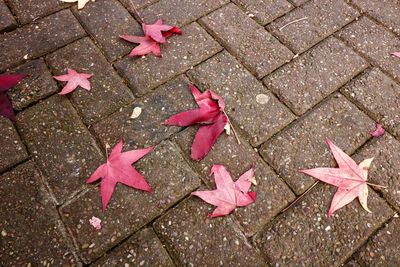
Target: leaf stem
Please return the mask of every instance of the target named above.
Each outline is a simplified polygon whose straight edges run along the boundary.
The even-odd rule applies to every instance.
[[[225,111],[224,109],[223,112],[225,116],[226,116],[229,124],[239,145],[241,144],[240,139],[238,137],[237,133],[234,128],[233,125],[230,120],[226,112]]]
[[[279,31],[283,31],[281,30],[288,26],[295,23],[300,22],[300,21],[308,19],[308,17],[302,17],[304,18],[297,19],[286,24],[279,29]]]
[[[141,23],[141,24],[145,24],[143,19],[140,15],[137,8],[136,9],[135,5],[132,0],[130,0],[130,3],[136,16],[137,16]]]
[[[290,208],[300,200],[313,188],[320,182],[318,181],[317,181],[303,193],[297,198],[288,206],[279,213],[282,213],[289,209]]]
[[[387,186],[384,186],[371,183],[367,182],[365,183],[367,184],[374,187],[383,188],[387,188]]]

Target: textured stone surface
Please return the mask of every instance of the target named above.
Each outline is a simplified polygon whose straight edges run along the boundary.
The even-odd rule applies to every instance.
[[[294,195],[287,186],[270,168],[249,145],[243,144],[239,145],[234,137],[223,134],[218,140],[209,153],[204,159],[199,162],[190,161],[194,168],[201,174],[204,181],[210,188],[215,188],[214,177],[209,175],[213,164],[220,164],[226,166],[232,177],[235,180],[246,171],[254,164],[257,186],[252,186],[252,190],[257,193],[257,199],[255,203],[243,208],[237,208],[233,213],[239,221],[246,235],[252,235],[263,227],[267,223],[289,203],[294,199]],[[183,131],[174,137],[174,141],[179,145],[189,161],[190,155],[190,149],[196,130],[194,126],[193,128]],[[214,209],[213,205],[208,205],[209,210]]]
[[[392,266],[400,266],[400,253],[399,255],[400,247],[400,221],[398,218],[394,218],[376,233],[377,234],[361,249],[356,257],[361,266],[379,266],[383,267]]]
[[[335,213],[330,220],[326,217],[335,188],[328,185],[318,185],[297,204],[275,220],[271,226],[267,228],[255,237],[255,242],[260,249],[268,258],[273,266],[295,266],[299,265],[310,266],[341,266],[356,250],[360,246],[388,219],[394,214],[392,209],[370,189],[369,192],[368,205],[372,213],[366,212],[356,200],[352,202]]]
[[[0,33],[14,28],[17,26],[17,23],[14,18],[12,14],[3,0],[0,0]]]
[[[109,254],[106,255],[105,258],[98,261],[92,266],[102,266],[106,267],[111,266],[133,266],[144,266],[171,267],[175,266],[173,263],[164,247],[151,228],[147,228],[135,234],[118,247]]]
[[[288,12],[293,8],[292,4],[285,0],[232,0],[235,4],[244,9],[249,16],[254,17],[255,20],[262,25],[265,25]]]
[[[19,84],[8,91],[9,100],[10,99],[15,110],[21,110],[34,103],[52,94],[53,94],[59,90],[56,83],[46,65],[43,59],[36,59],[28,62],[13,70],[14,72],[27,74],[28,76],[19,83]]]
[[[68,6],[69,5],[59,0],[7,0],[11,8],[16,15],[19,21],[23,24],[25,24],[46,16]]]
[[[84,182],[97,167],[102,160],[102,156],[94,140],[67,99],[63,97],[56,95],[18,114],[17,119],[17,126],[20,132],[22,138],[27,146],[29,151],[33,156],[37,165],[40,169],[58,204],[64,202],[67,197],[82,189]]]
[[[120,1],[125,7],[126,8],[132,13],[134,13],[131,2],[132,3],[133,3],[137,9],[141,9],[146,7],[159,1],[159,0],[124,0],[120,0]]]
[[[221,50],[221,46],[207,34],[205,30],[200,27],[196,22],[182,28],[184,34],[179,36],[174,36],[168,39],[168,42],[161,45],[162,55],[161,59],[149,54],[145,57],[132,59],[127,57],[116,63],[116,67],[129,83],[133,89],[136,95],[142,95],[177,75],[182,73]]]
[[[309,1],[310,0],[291,0],[291,1],[295,6],[299,6]]]
[[[352,153],[370,137],[369,131],[375,127],[375,123],[341,95],[337,94],[319,106],[306,116],[272,138],[262,146],[260,151],[265,160],[270,163],[292,188],[298,194],[303,193],[315,180],[309,176],[299,173],[298,169],[305,169],[317,167],[324,167],[333,166],[335,163],[325,142],[326,138],[332,139],[334,143],[348,154]]]
[[[26,59],[35,58],[55,50],[85,35],[84,31],[73,15],[69,10],[64,10],[40,20],[39,20],[33,24],[27,25],[12,32],[4,34],[0,36],[0,58],[2,59],[0,62],[0,71],[13,67],[21,63]]]
[[[2,149],[0,160],[0,173],[9,168],[17,164],[22,161],[28,157],[26,150],[18,134],[11,121],[7,118],[0,116],[0,146]]]
[[[308,49],[333,33],[356,18],[359,15],[357,11],[341,0],[311,0],[299,8],[293,10],[293,11],[271,23],[267,28],[285,44],[289,45],[296,53],[301,53]],[[284,26],[291,22],[306,17],[307,19],[293,23],[285,27]]]
[[[229,2],[229,0],[198,0],[194,1],[180,0],[162,0],[142,10],[141,13],[142,16],[147,23],[154,23],[157,19],[162,18],[166,24],[172,25],[176,25],[181,26],[189,23],[207,14],[216,9]]]
[[[270,137],[291,122],[295,117],[287,108],[278,101],[276,97],[245,69],[235,58],[225,51],[188,71],[188,75],[204,90],[210,89],[223,97],[226,104],[226,111],[230,117],[246,135],[246,139],[250,139],[251,143],[256,146],[264,142]]]
[[[65,74],[67,68],[71,68],[79,72],[83,72],[93,74],[90,80],[92,88],[90,91],[79,88],[71,94],[71,99],[74,105],[82,116],[85,124],[91,124],[108,115],[125,105],[132,102],[134,98],[131,92],[114,70],[108,63],[97,48],[89,38],[83,38],[47,56],[46,60],[55,75],[60,75]],[[65,85],[62,81],[60,85]]]
[[[207,218],[208,207],[206,203],[201,200],[191,197],[168,212],[162,217],[156,221],[154,226],[156,231],[167,246],[168,249],[173,256],[177,258],[177,265],[193,266],[268,266],[259,254],[250,244],[235,226],[229,217],[212,218]]]
[[[375,64],[380,67],[398,80],[400,80],[400,59],[389,55],[393,52],[399,51],[400,47],[400,41],[398,37],[384,28],[384,27],[377,24],[366,17],[362,17],[362,18],[348,26],[339,33],[339,37],[343,39],[356,50],[360,52],[373,62]]]
[[[394,81],[379,70],[380,69],[374,68],[359,77],[343,88],[342,92],[375,120],[379,122],[392,133],[396,136],[400,138],[400,111],[398,107],[400,106],[400,86]]]
[[[352,0],[351,3],[357,6],[364,12],[369,15],[373,17],[387,26],[391,29],[398,34],[400,33],[400,18],[398,15],[400,11],[400,6],[398,0],[367,0],[369,1],[361,0]]]
[[[261,78],[291,59],[293,55],[291,51],[284,46],[261,26],[249,17],[234,4],[228,4],[200,20],[201,22],[215,38],[246,66],[256,77]]]
[[[379,138],[375,138],[365,145],[357,153],[354,158],[359,162],[366,158],[375,157],[370,168],[368,177],[370,182],[386,186],[386,188],[374,188],[379,192],[380,192],[386,200],[400,212],[400,156],[398,152],[400,149],[400,142],[398,141],[390,135],[386,133],[385,135]]]
[[[101,203],[99,186],[94,186],[88,191],[61,208],[61,212],[64,222],[74,237],[83,258],[87,262],[95,259],[162,213],[200,185],[200,178],[192,170],[179,153],[178,148],[172,143],[167,141],[157,146],[153,151],[138,162],[134,166],[146,179],[154,191],[150,193],[130,188],[123,185],[117,185],[105,214],[101,210]],[[94,215],[102,220],[102,228],[99,233],[87,222]]]
[[[1,244],[0,249],[0,264],[3,266],[75,266],[77,263],[66,241],[61,234],[58,216],[56,209],[41,183],[39,175],[32,162],[27,162],[0,176],[0,191],[2,198],[0,213]]]
[[[187,78],[183,76],[179,77],[159,87],[155,91],[148,95],[135,101],[127,107],[115,113],[106,119],[94,125],[93,130],[105,148],[105,144],[114,145],[120,138],[124,138],[126,146],[131,149],[134,148],[153,145],[179,131],[182,127],[176,127],[164,125],[163,122],[171,116],[177,113],[190,109],[196,108],[197,106],[190,91]],[[138,118],[130,118],[135,108],[141,108],[141,112]]]
[[[315,105],[330,94],[335,91],[360,72],[367,67],[368,63],[340,41],[333,37],[327,39],[268,76],[264,80],[265,85],[271,90],[299,116]]]
[[[87,31],[95,40],[105,55],[108,60],[112,61],[129,53],[133,46],[127,42],[120,39],[119,35],[142,35],[141,25],[134,19],[118,0],[98,0],[94,3],[91,3],[83,9],[79,10],[75,7],[73,11],[78,17],[83,26]]]

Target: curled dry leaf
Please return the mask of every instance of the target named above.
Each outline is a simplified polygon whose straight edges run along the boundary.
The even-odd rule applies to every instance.
[[[79,73],[72,69],[68,68],[67,70],[68,74],[64,75],[57,76],[53,76],[53,78],[59,81],[66,82],[68,82],[67,83],[59,94],[62,95],[68,94],[68,93],[72,92],[79,86],[87,90],[91,90],[91,85],[89,80],[87,80],[93,76],[93,74]]]
[[[255,202],[256,198],[256,192],[249,192],[251,184],[255,182],[254,173],[254,169],[253,167],[240,176],[236,182],[233,181],[229,173],[223,165],[214,165],[211,170],[211,174],[214,174],[217,189],[210,191],[196,191],[191,194],[205,200],[203,201],[218,207],[211,213],[207,215],[210,217],[216,217],[230,214],[236,207],[243,207]]]
[[[135,107],[130,117],[132,119],[138,118],[140,115],[142,111],[142,108],[140,107]]]
[[[0,76],[0,116],[3,116],[8,118],[13,121],[15,121],[15,116],[13,108],[11,103],[6,93],[8,90],[15,86],[26,77],[28,76],[24,74],[3,74],[1,75]]]
[[[101,221],[102,223],[101,219],[98,218],[94,216],[93,215],[91,219],[89,219],[90,226],[91,224],[96,230],[100,230],[102,226],[101,225]]]
[[[385,129],[383,128],[381,124],[377,123],[376,125],[376,129],[375,130],[370,132],[370,134],[374,137],[379,137],[381,136],[385,133]]]
[[[69,3],[73,3],[78,2],[78,9],[81,9],[85,7],[85,6],[90,0],[60,0],[63,2]],[[95,0],[93,0],[91,1],[95,2]]]

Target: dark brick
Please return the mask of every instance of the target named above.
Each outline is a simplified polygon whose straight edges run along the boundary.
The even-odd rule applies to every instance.
[[[223,134],[218,140],[211,151],[202,161],[198,162],[190,161],[193,166],[198,172],[202,174],[203,179],[211,188],[215,188],[214,179],[210,174],[210,170],[213,164],[221,164],[225,166],[231,174],[233,179],[236,179],[254,164],[255,168],[255,175],[258,185],[251,188],[257,193],[257,202],[244,208],[238,208],[233,212],[243,228],[246,235],[252,235],[259,230],[287,205],[294,199],[294,195],[287,186],[258,155],[248,144],[244,143],[239,145],[234,137]],[[190,147],[195,134],[196,129],[193,127],[182,132],[175,136],[174,140],[181,148],[189,160],[190,154]],[[208,206],[210,210],[214,207],[211,205]]]
[[[17,27],[17,23],[14,18],[12,14],[3,0],[0,0],[0,33],[14,28]]]
[[[167,252],[151,228],[147,228],[135,234],[121,245],[120,245],[103,259],[97,262],[92,266],[102,266],[106,267],[111,266],[132,266],[144,266],[173,267],[174,265]]]
[[[369,114],[375,120],[383,124],[385,128],[389,129],[396,137],[400,137],[400,111],[398,107],[400,106],[400,86],[384,74],[378,69],[372,69],[347,85],[341,91],[355,103]]]
[[[0,191],[2,198],[2,204],[0,210],[0,227],[1,231],[0,264],[3,266],[76,266],[77,262],[70,250],[69,245],[61,234],[60,227],[60,223],[56,209],[41,183],[39,175],[32,162],[27,162],[0,176]]]
[[[97,147],[95,142],[86,128],[81,122],[76,112],[66,98],[56,95],[18,114],[17,119],[17,126],[20,130],[21,136],[34,158],[53,194],[58,204],[64,202],[67,197],[75,193],[83,188],[84,182],[97,167],[102,160],[101,153]]]
[[[131,149],[140,147],[153,145],[167,138],[171,135],[179,131],[182,127],[175,127],[164,125],[163,122],[171,116],[180,112],[197,107],[188,87],[188,80],[183,75],[178,78],[168,82],[158,88],[150,94],[136,100],[129,106],[115,113],[106,119],[94,125],[93,130],[99,138],[104,147],[107,144],[112,145],[117,142],[120,138],[124,138],[127,147]],[[142,109],[138,118],[130,119],[133,110],[138,107]]]
[[[362,267],[357,261],[352,259],[352,260],[349,261],[342,266],[344,267]]]
[[[298,194],[303,193],[315,180],[309,176],[299,173],[298,170],[319,167],[335,166],[335,163],[325,142],[326,138],[332,139],[335,144],[349,154],[351,154],[370,137],[369,131],[374,128],[375,124],[370,118],[359,110],[353,104],[346,100],[343,96],[336,94],[325,102],[319,106],[306,116],[272,138],[262,146],[260,151],[265,160],[270,163],[292,188]]]
[[[265,30],[265,29],[250,18],[234,4],[228,4],[207,16],[202,18],[201,22],[209,31],[217,39],[252,72],[259,78],[263,77],[288,61],[293,57],[292,53],[276,39]]]
[[[133,2],[135,6],[137,9],[141,9],[146,7],[159,1],[160,0],[120,0],[121,3],[132,13],[134,13],[131,2]]]
[[[124,84],[122,80],[108,63],[97,48],[89,38],[83,38],[74,43],[67,46],[47,56],[46,60],[55,75],[65,74],[67,68],[72,68],[79,72],[84,72],[94,74],[90,80],[92,89],[89,91],[79,88],[70,95],[74,105],[82,116],[85,123],[89,124],[93,123],[117,110],[121,107],[133,101],[134,97],[128,87]]]
[[[400,6],[398,0],[367,0],[369,1],[361,0],[352,0],[352,4],[357,6],[364,12],[373,17],[387,26],[396,33],[400,35],[400,18],[398,15],[400,11]]]
[[[257,146],[264,142],[270,137],[291,122],[295,117],[284,105],[280,103],[272,93],[268,90],[253,76],[233,57],[225,51],[204,62],[188,72],[189,76],[193,79],[204,89],[210,89],[224,97],[226,105],[226,110],[232,120],[238,124],[241,130],[247,135],[247,139],[251,140],[252,145]]]
[[[356,153],[355,160],[359,162],[366,158],[375,157],[370,168],[368,178],[370,182],[386,186],[386,188],[374,188],[382,194],[385,199],[400,211],[400,179],[399,175],[400,171],[400,156],[398,152],[400,148],[400,142],[388,134],[386,133],[383,137],[375,138],[364,146],[363,146],[361,150]]]
[[[46,65],[43,59],[39,59],[30,61],[15,69],[14,68],[14,72],[28,74],[28,76],[23,80],[15,87],[8,91],[8,95],[10,99],[15,110],[21,110],[25,108],[31,104],[56,92],[59,90],[56,83]]]
[[[116,63],[116,67],[120,72],[128,81],[133,89],[135,94],[142,95],[165,82],[171,78],[186,71],[191,67],[205,60],[222,49],[220,45],[215,41],[197,23],[193,23],[182,28],[183,35],[173,37],[169,38],[167,43],[162,44],[161,48],[163,57],[161,59],[151,55],[145,57],[132,59],[128,57]]]
[[[10,120],[7,118],[0,116],[0,146],[2,149],[0,160],[0,173],[12,166],[17,164],[22,161],[28,157],[26,150],[22,142],[19,137],[17,132]]]
[[[140,25],[117,0],[97,0],[97,1],[88,5],[83,9],[79,10],[75,7],[72,11],[76,14],[80,21],[87,31],[95,40],[99,45],[108,60],[113,61],[129,53],[133,46],[127,42],[120,39],[119,35],[143,35]]]
[[[295,9],[281,18],[276,20],[270,24],[267,28],[285,44],[289,45],[296,53],[302,53],[314,45],[333,33],[352,21],[359,15],[359,13],[341,0],[312,0],[299,8]],[[298,19],[304,18],[307,17],[307,19],[292,24],[282,29],[283,26]]]
[[[400,81],[400,59],[389,55],[393,52],[396,52],[400,50],[400,41],[398,37],[384,28],[384,27],[377,24],[366,17],[362,17],[362,18],[348,26],[339,33],[339,36],[347,42],[354,48],[370,59],[374,64],[382,68],[399,81]]]
[[[68,6],[69,5],[59,0],[6,0],[9,4],[11,8],[16,15],[18,19],[22,24],[26,24],[35,20],[36,19],[46,16]]]
[[[154,191],[149,193],[118,184],[105,214],[101,210],[101,200],[99,187],[95,186],[89,191],[75,199],[61,208],[61,213],[65,223],[74,237],[83,258],[87,262],[92,261],[158,216],[200,185],[200,180],[197,174],[193,172],[186,162],[179,153],[178,148],[170,142],[166,141],[155,148],[152,152],[135,164],[135,168],[145,177]],[[102,228],[99,233],[89,224],[89,220],[94,215],[102,220]]]
[[[357,259],[361,264],[360,266],[379,266],[383,267],[392,266],[400,266],[400,253],[399,255],[400,247],[400,222],[398,218],[394,218],[381,229],[378,232],[375,236],[373,236],[363,248],[361,248],[358,254]]]
[[[368,66],[368,63],[340,41],[333,37],[325,40],[302,55],[265,78],[264,83],[269,88],[298,115],[302,114],[339,88],[356,75]]]
[[[2,59],[0,62],[0,71],[21,64],[24,60],[39,57],[71,42],[85,35],[84,31],[73,15],[69,10],[64,10],[40,20],[32,24],[23,27],[9,33],[6,33],[0,36],[0,58]]]
[[[309,1],[310,0],[291,0],[291,1],[295,6],[299,6]]]
[[[155,222],[154,228],[160,237],[166,244],[169,251],[181,264],[177,263],[177,265],[188,266],[267,266],[257,251],[256,251],[236,227],[230,217],[208,218],[207,215],[209,208],[207,204],[201,200],[191,197],[181,203]]]
[[[152,23],[159,18],[163,18],[165,23],[171,25],[177,25],[182,26],[194,21],[216,9],[229,2],[229,0],[199,0],[195,1],[179,0],[162,0],[142,10],[141,13],[142,16],[147,23]]]
[[[265,25],[271,22],[275,19],[283,15],[294,8],[288,1],[284,0],[232,0],[235,4],[244,9],[249,16],[254,17],[255,20],[262,25]]]
[[[254,240],[258,247],[268,258],[273,266],[341,266],[356,250],[360,246],[389,218],[393,215],[393,210],[371,189],[369,190],[368,205],[372,213],[366,212],[356,200],[337,211],[331,219],[327,219],[327,213],[336,187],[325,185],[319,185],[306,195],[302,201],[276,219],[268,228],[257,234]]]

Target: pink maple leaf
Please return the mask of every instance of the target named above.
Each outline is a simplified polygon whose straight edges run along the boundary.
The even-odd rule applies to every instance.
[[[311,176],[323,182],[336,186],[338,188],[332,200],[330,208],[328,212],[328,217],[331,217],[334,212],[346,205],[356,198],[358,198],[362,206],[366,211],[371,212],[367,206],[368,188],[367,178],[369,168],[374,158],[366,159],[358,165],[353,159],[336,146],[334,145],[332,141],[328,139],[327,143],[337,163],[339,168],[317,168],[305,170],[298,170],[301,172]]]
[[[400,52],[394,52],[390,54],[394,56],[400,58]]]
[[[93,76],[93,74],[79,73],[72,69],[68,68],[67,71],[68,74],[64,75],[57,76],[53,76],[53,78],[59,81],[67,82],[67,83],[59,94],[64,95],[69,93],[73,91],[79,86],[87,90],[91,90],[91,85],[89,80],[87,80]]]
[[[191,157],[195,160],[201,160],[206,156],[219,136],[224,130],[224,128],[228,122],[228,119],[224,113],[225,104],[223,100],[220,96],[209,90],[202,93],[195,87],[191,84],[188,84],[199,108],[182,112],[172,116],[164,122],[166,123],[164,124],[176,126],[188,126],[196,124],[200,124],[201,125],[194,139],[191,150]]]
[[[24,74],[2,74],[4,75],[0,75],[0,116],[3,116],[8,118],[13,121],[15,121],[15,116],[13,108],[11,103],[6,93],[8,90],[17,85],[23,79],[28,76]]]
[[[99,166],[86,182],[87,183],[92,183],[101,178],[101,193],[103,210],[104,212],[110,200],[115,188],[116,184],[119,183],[138,189],[151,192],[152,190],[142,175],[133,168],[132,165],[134,163],[150,152],[154,148],[152,147],[124,152],[122,152],[124,142],[122,138],[116,146],[112,150],[108,158],[106,163]]]
[[[210,191],[196,191],[191,194],[197,196],[206,202],[218,207],[211,213],[207,217],[216,217],[230,214],[236,207],[243,207],[255,202],[256,198],[256,192],[249,192],[252,182],[254,182],[254,169],[253,167],[240,176],[236,182],[233,181],[229,173],[223,165],[213,165],[211,172],[214,176],[217,189]]]
[[[370,132],[371,136],[375,137],[379,137],[383,135],[385,133],[385,129],[383,128],[381,124],[377,123],[376,125],[376,129],[375,130]]]
[[[128,56],[132,57],[135,56],[142,56],[151,53],[158,57],[161,57],[161,52],[159,43],[147,36],[141,37],[143,36],[136,36],[122,35],[119,37],[129,42],[136,43],[140,44],[132,50]]]
[[[172,35],[173,34],[181,34],[181,30],[177,27],[176,26],[164,25],[162,19],[158,19],[154,24],[147,24],[143,23],[142,26],[144,32],[146,36],[148,36],[154,40],[159,43],[165,43],[166,41],[166,37],[168,37]]]

